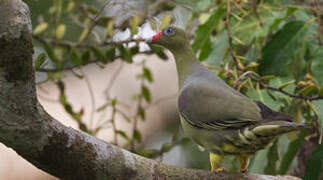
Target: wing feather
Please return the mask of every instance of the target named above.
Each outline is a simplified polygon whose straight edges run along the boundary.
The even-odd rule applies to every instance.
[[[256,103],[233,89],[225,84],[220,86],[218,83],[213,83],[209,81],[194,81],[182,89],[179,96],[178,105],[179,112],[188,123],[198,128],[217,130],[222,129],[236,129],[255,124],[262,120],[260,109]]]

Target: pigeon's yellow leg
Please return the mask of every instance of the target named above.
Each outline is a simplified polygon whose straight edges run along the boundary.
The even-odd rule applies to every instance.
[[[245,171],[246,173],[250,160],[251,156],[249,155],[241,155],[237,156],[237,158],[238,162],[239,160],[240,168],[240,172],[244,173]]]
[[[224,169],[220,167],[221,164],[222,156],[218,154],[214,153],[210,153],[209,155],[211,168],[212,171],[221,172],[224,170]]]

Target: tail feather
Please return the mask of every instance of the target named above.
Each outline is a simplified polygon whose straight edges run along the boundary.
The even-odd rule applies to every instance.
[[[271,122],[263,123],[256,126],[252,129],[252,131],[255,135],[262,136],[278,136],[282,134],[294,131],[305,129],[309,129],[310,127],[310,126],[303,123],[299,123],[284,121],[273,121]]]
[[[265,121],[293,121],[293,116],[285,114],[280,112],[274,111],[265,105],[261,102],[259,101],[255,101],[258,106],[259,107],[261,111],[262,119]]]
[[[251,126],[245,128],[241,131],[239,131],[239,135],[240,141],[243,144],[250,145],[251,150],[249,151],[255,152],[261,149],[263,149],[267,147],[272,143],[274,139],[283,134],[304,129],[307,129],[311,127],[311,126],[302,123],[298,123],[285,121],[273,121],[269,122],[261,123],[252,127],[249,127]]]

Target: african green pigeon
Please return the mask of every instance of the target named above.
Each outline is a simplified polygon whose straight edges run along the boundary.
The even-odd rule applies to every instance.
[[[210,152],[210,159],[211,169],[218,172],[224,169],[220,167],[222,155],[232,155],[236,156],[240,164],[240,171],[244,173],[247,169],[251,155],[257,151],[265,148],[272,143],[275,138],[281,134],[303,129],[309,126],[302,123],[298,123],[292,122],[293,117],[272,110],[259,101],[254,101],[243,95],[229,86],[221,79],[200,63],[197,59],[191,47],[186,34],[182,29],[171,26],[164,29],[148,40],[149,43],[158,44],[170,50],[175,58],[177,68],[179,83],[178,106],[182,127],[185,134],[191,138],[194,142],[203,147]]]

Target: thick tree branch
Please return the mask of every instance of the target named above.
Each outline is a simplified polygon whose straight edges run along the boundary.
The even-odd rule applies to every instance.
[[[62,179],[76,179],[80,180],[85,179],[272,179],[290,179],[289,177],[271,176],[249,174],[231,173],[222,173],[218,174],[207,171],[186,169],[167,165],[136,155],[91,136],[63,125],[48,115],[37,101],[32,60],[33,47],[31,37],[31,27],[28,7],[20,0],[0,0],[0,94],[0,142],[13,149],[24,158],[39,168],[49,173]]]

